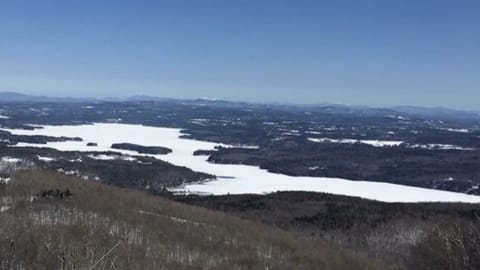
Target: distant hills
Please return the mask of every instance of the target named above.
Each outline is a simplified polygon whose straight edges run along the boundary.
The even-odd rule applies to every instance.
[[[36,101],[40,101],[46,98],[46,97],[35,96],[31,96],[18,93],[14,92],[0,92],[0,102],[23,102]]]
[[[0,92],[0,103],[4,103],[27,102],[79,102],[92,100],[94,99],[84,98],[59,97],[38,96],[32,95],[27,95],[15,92]]]
[[[390,108],[394,110],[402,113],[430,118],[470,118],[474,117],[476,118],[480,118],[480,113],[478,112],[466,111],[447,108],[441,107],[429,107],[407,106],[397,106],[397,107]]]
[[[177,102],[186,105],[217,106],[236,108],[247,107],[251,108],[260,107],[272,107],[283,108],[289,110],[304,110],[316,112],[335,114],[343,114],[378,115],[388,113],[395,113],[428,118],[459,119],[476,119],[480,120],[480,112],[458,110],[441,107],[400,106],[385,108],[377,108],[366,106],[356,106],[330,103],[316,104],[290,104],[268,103],[251,103],[207,98],[191,99],[192,100],[159,97],[144,95],[136,95],[125,98],[110,97],[100,98],[57,97],[30,95],[10,91],[0,92],[0,103],[32,103],[45,102],[49,103],[62,102],[146,102],[150,101],[155,102]]]

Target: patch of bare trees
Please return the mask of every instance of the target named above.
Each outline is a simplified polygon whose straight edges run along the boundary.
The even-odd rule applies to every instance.
[[[11,208],[0,213],[0,269],[193,269],[281,269],[386,269],[380,262],[373,262],[359,255],[329,245],[324,242],[308,240],[262,224],[197,207],[185,205],[138,191],[117,188],[60,174],[38,171],[19,172],[10,183],[0,190],[0,196]]]
[[[424,240],[413,250],[411,265],[410,269],[427,270],[475,270],[480,269],[480,221],[478,218],[475,222],[467,222],[459,220],[453,221],[448,221],[433,227]]]

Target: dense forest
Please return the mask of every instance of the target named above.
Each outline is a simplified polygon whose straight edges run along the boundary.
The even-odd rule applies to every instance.
[[[376,147],[362,143],[348,144],[305,142],[300,143],[294,139],[270,144],[259,149],[220,148],[216,151],[203,152],[199,150],[196,154],[209,155],[209,161],[217,163],[230,164],[242,164],[255,165],[273,172],[296,176],[331,177],[337,177],[355,180],[363,180],[387,182],[475,194],[480,194],[480,151],[448,150],[437,151],[433,150],[407,148],[402,146],[382,147]]]
[[[373,260],[384,261],[394,269],[417,270],[433,270],[480,269],[480,208],[478,204],[428,203],[415,204],[399,203],[386,203],[343,196],[305,192],[280,192],[275,194],[261,195],[195,196],[173,197],[178,201],[234,215],[246,219],[260,222],[283,229],[295,235],[328,242],[344,248],[364,253]]]

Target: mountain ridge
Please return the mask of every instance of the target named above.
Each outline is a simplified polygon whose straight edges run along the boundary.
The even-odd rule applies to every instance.
[[[326,103],[310,104],[276,103],[262,103],[239,101],[233,101],[211,98],[182,99],[152,96],[148,95],[135,95],[124,98],[110,97],[92,98],[94,97],[56,97],[40,95],[30,95],[12,91],[0,91],[0,103],[37,103],[41,102],[52,103],[69,102],[73,103],[86,102],[175,102],[182,103],[186,105],[198,105],[225,106],[229,107],[250,106],[274,107],[297,110],[310,110],[314,111],[318,110],[331,113],[343,113],[347,112],[354,113],[362,112],[364,114],[392,113],[404,114],[412,116],[431,117],[458,118],[474,118],[480,120],[480,112],[468,110],[455,109],[439,106],[434,107],[405,105],[386,107],[382,107],[362,105],[350,105],[325,102]]]

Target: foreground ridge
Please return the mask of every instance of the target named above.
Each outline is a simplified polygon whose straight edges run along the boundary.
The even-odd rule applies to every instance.
[[[381,263],[365,260],[361,255],[351,253],[322,242],[297,238],[287,232],[268,226],[197,207],[189,206],[142,192],[119,188],[56,173],[41,171],[24,171],[16,174],[10,182],[1,186],[0,194],[2,205],[0,216],[0,264],[2,269],[278,269],[382,269]]]

